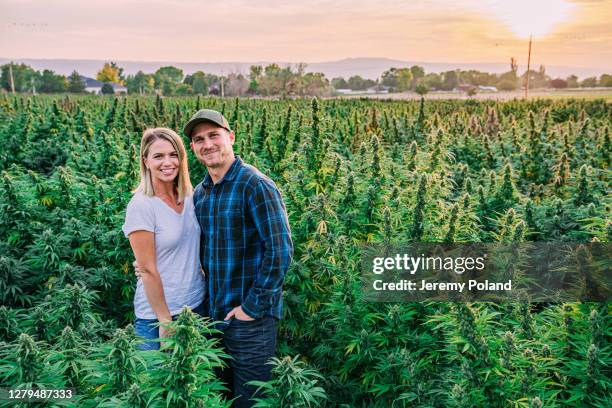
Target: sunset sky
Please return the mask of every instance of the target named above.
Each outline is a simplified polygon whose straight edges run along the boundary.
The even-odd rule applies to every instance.
[[[194,0],[132,0],[117,2],[76,1],[62,0],[54,1],[0,0],[0,58],[50,58],[196,62],[246,61],[317,62],[353,57],[383,57],[411,61],[444,62],[504,62],[514,55],[522,66],[526,62],[527,36],[534,34],[534,61],[538,64],[592,67],[612,71],[612,0],[430,0],[426,1],[360,0],[309,1],[251,0],[200,1]]]

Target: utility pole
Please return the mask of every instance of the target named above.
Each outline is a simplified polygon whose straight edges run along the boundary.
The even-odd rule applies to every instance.
[[[221,72],[221,97],[224,98],[224,82],[223,69]]]
[[[13,62],[9,63],[9,75],[11,90],[14,95],[15,93],[14,79],[13,77],[12,66]]]
[[[525,99],[527,99],[528,95],[529,88],[530,74],[530,61],[531,55],[532,41],[532,37],[530,34],[529,41],[528,61],[527,68],[526,80],[525,93]]]

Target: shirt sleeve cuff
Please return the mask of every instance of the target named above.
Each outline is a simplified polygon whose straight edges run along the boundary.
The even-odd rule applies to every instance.
[[[244,302],[241,306],[243,311],[244,312],[250,317],[255,319],[260,318],[262,317],[263,313],[261,312],[255,311],[257,310],[250,297],[247,297]]]

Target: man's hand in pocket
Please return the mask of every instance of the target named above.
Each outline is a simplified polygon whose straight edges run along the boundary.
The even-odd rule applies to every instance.
[[[237,306],[228,313],[224,319],[226,321],[232,318],[236,318],[238,320],[246,321],[250,321],[255,320],[255,319],[249,316],[243,311],[241,306]]]

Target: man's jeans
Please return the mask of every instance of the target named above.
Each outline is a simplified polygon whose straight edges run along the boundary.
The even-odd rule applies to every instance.
[[[245,384],[250,381],[269,381],[271,376],[271,365],[267,364],[268,360],[274,356],[276,347],[277,319],[269,315],[262,318],[249,321],[242,321],[235,318],[230,321],[228,326],[223,329],[222,344],[226,352],[232,357],[228,362],[229,367],[218,372],[218,377],[227,384],[231,394],[230,398],[239,397],[234,403],[234,407],[239,408],[251,407],[255,402],[249,399],[254,396],[262,397],[260,393],[255,396],[256,387]]]

